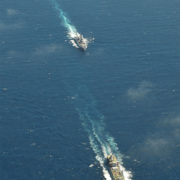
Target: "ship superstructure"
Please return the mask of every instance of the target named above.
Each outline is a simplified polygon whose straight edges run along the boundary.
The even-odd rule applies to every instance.
[[[123,173],[120,168],[120,164],[115,155],[112,154],[108,156],[107,159],[110,173],[113,179],[114,180],[125,180],[124,177]]]
[[[84,35],[79,34],[78,32],[75,37],[73,39],[75,42],[78,48],[79,48],[84,51],[87,49],[88,45],[88,40],[87,39],[82,36]]]

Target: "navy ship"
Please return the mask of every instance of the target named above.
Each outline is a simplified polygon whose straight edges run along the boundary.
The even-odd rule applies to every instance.
[[[120,168],[120,164],[115,155],[112,154],[108,156],[107,159],[109,170],[109,171],[111,175],[113,180],[125,180],[123,173]]]
[[[78,32],[75,37],[73,39],[77,46],[79,48],[84,51],[87,49],[88,45],[88,40],[87,39],[82,36],[84,35],[79,34]]]

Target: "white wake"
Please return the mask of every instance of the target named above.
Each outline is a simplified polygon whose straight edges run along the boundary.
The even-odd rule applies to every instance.
[[[74,92],[76,97],[74,100],[74,104],[82,122],[82,124],[86,132],[88,133],[90,145],[96,156],[96,158],[100,165],[101,166],[104,177],[107,180],[111,180],[110,174],[109,173],[106,167],[105,162],[107,158],[107,156],[111,154],[115,154],[118,159],[120,163],[120,168],[123,173],[125,180],[130,180],[132,179],[132,175],[130,171],[127,171],[123,165],[122,159],[122,155],[119,150],[117,145],[114,140],[114,138],[109,135],[105,130],[104,117],[97,109],[95,100],[89,92],[86,86],[81,86],[76,90],[73,87],[69,88],[69,89],[74,97]],[[81,35],[77,30],[75,26],[73,25],[72,24],[63,11],[59,6],[59,4],[55,1],[57,0],[51,0],[53,7],[57,12],[58,13],[58,17],[61,19],[62,25],[66,28],[67,32],[67,36],[73,47],[80,48],[75,40],[76,39]],[[95,39],[91,39],[85,38],[82,36],[87,45],[87,47],[89,43]]]
[[[96,103],[94,99],[88,91],[86,87],[81,87],[77,97],[76,95],[75,105],[76,103],[76,109],[79,115],[82,122],[82,124],[86,132],[88,133],[90,145],[96,156],[95,157],[96,159],[99,163],[102,169],[103,175],[106,180],[111,180],[111,177],[108,170],[107,169],[106,164],[107,156],[111,154],[114,154],[117,158],[120,163],[120,169],[124,176],[124,180],[131,180],[132,178],[132,174],[131,172],[126,170],[123,164],[122,158],[123,156],[120,152],[118,147],[113,137],[109,135],[105,128],[104,117],[97,109],[96,107]]]

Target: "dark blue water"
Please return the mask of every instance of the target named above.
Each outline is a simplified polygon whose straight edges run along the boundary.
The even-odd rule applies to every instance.
[[[126,169],[132,172],[134,180],[180,180],[179,170],[180,160],[180,79],[180,2],[176,0],[169,1],[155,0],[148,1],[116,0],[85,1],[57,0],[57,2],[80,33],[87,37],[95,37],[94,42],[90,43],[86,52],[82,52],[68,44],[67,32],[50,1],[34,0],[23,2],[19,0],[13,1],[2,0],[0,4],[0,138],[0,180],[7,180],[84,180],[100,179],[104,178],[101,165],[95,156],[104,156],[101,147],[110,148],[115,153],[121,154],[123,165]],[[94,137],[94,144],[89,140]],[[95,134],[100,137],[99,142]],[[94,150],[96,146],[98,153]]]

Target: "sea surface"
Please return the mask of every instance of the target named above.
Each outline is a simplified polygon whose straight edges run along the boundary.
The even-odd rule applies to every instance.
[[[180,174],[180,37],[180,0],[141,0],[137,1],[129,0],[39,0],[23,1],[1,0],[0,5],[0,180],[111,180],[106,161],[107,155],[112,154],[116,155],[121,164],[121,168],[126,180],[180,180]],[[83,52],[71,44],[72,33],[82,34],[89,42],[87,50]]]

